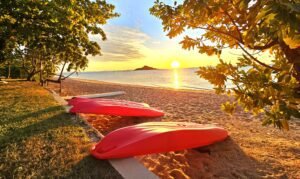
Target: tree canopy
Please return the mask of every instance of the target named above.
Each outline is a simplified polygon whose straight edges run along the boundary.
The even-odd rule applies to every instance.
[[[259,0],[185,0],[181,3],[167,4],[162,1],[157,0],[154,5],[150,10],[151,14],[161,19],[164,31],[166,31],[168,37],[172,38],[183,33],[188,29],[193,30],[200,33],[197,37],[185,36],[181,43],[183,49],[198,49],[199,53],[204,53],[208,55],[218,55],[220,62],[217,66],[201,67],[197,73],[201,77],[207,80],[215,86],[216,93],[227,94],[235,95],[236,101],[231,103],[229,101],[221,106],[226,111],[232,113],[239,103],[246,111],[251,111],[255,114],[264,112],[265,116],[263,124],[272,124],[280,128],[288,129],[288,121],[292,118],[300,118],[299,106],[300,76],[300,0],[288,0],[284,1],[280,0],[267,1]],[[225,48],[240,49],[242,55],[237,59],[237,64],[230,64],[228,59],[221,59],[220,55]],[[268,64],[265,59],[261,59],[257,54],[269,52],[272,56],[272,63]],[[229,88],[226,86],[229,81],[234,84],[234,88]]]
[[[35,74],[53,72],[54,69],[62,65],[68,64],[68,70],[77,70],[82,69],[87,66],[87,55],[93,55],[100,54],[100,47],[96,42],[89,39],[89,34],[99,34],[104,41],[106,36],[101,26],[110,19],[119,15],[114,12],[114,6],[108,3],[104,0],[49,0],[40,0],[36,1],[26,0],[4,0],[0,2],[0,57],[0,61],[5,61],[9,59],[8,56],[17,55],[23,62],[23,66],[28,75],[28,79],[32,78]]]

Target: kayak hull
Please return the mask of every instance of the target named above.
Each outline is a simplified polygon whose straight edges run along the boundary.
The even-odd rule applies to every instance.
[[[77,113],[98,114],[106,115],[121,116],[146,117],[160,117],[164,115],[164,112],[151,107],[147,104],[128,101],[123,100],[107,99],[100,99],[102,98],[97,99],[77,98],[73,98],[75,99],[72,99],[67,103],[71,106],[73,106],[70,110],[71,113]]]
[[[110,133],[91,149],[91,154],[95,157],[99,159],[125,158],[140,155],[173,151],[177,151],[187,149],[205,146],[224,140],[228,135],[227,131],[214,125],[203,125],[195,123],[177,122],[150,122],[137,125],[121,128]]]

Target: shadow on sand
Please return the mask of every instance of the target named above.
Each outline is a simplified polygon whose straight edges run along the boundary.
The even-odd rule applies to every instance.
[[[230,137],[225,140],[225,141],[214,144],[209,146],[187,151],[189,152],[185,155],[189,158],[192,164],[197,158],[199,156],[199,161],[201,161],[203,166],[201,171],[210,173],[211,177],[217,177],[240,178],[259,178],[265,175],[265,173],[261,173],[262,169],[266,166],[264,163],[264,166],[258,161],[244,153],[244,152],[236,142]]]
[[[195,149],[157,154],[152,154],[139,157],[146,167],[151,168],[155,174],[162,178],[164,178],[168,175],[175,178],[183,178],[188,175],[191,178],[261,178],[270,174],[261,172],[266,170],[262,167],[271,167],[271,164],[261,163],[243,152],[239,145],[235,143],[233,139],[229,137],[225,141],[221,142],[208,146]]]

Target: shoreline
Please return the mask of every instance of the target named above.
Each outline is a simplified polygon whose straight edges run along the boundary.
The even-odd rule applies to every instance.
[[[180,91],[194,92],[201,91],[205,91],[214,92],[214,89],[200,88],[175,88],[164,86],[147,85],[133,84],[128,83],[114,82],[109,82],[98,80],[85,79],[79,78],[71,78],[69,79],[83,82],[99,83],[102,84],[111,84],[116,85],[129,86],[136,87],[151,88],[155,88],[171,90]]]
[[[144,118],[146,119],[114,116],[94,115],[85,115],[86,119],[98,130],[105,135],[114,130],[123,127],[149,121],[177,121],[194,122],[204,124],[214,123],[228,130],[230,137],[224,141],[204,148],[206,150],[200,152],[192,149],[174,152],[137,156],[140,162],[157,175],[162,178],[217,178],[221,177],[230,178],[278,178],[282,177],[287,178],[300,178],[300,120],[295,120],[290,123],[290,131],[286,132],[276,129],[271,126],[265,127],[261,125],[261,118],[253,116],[238,109],[232,117],[221,111],[220,105],[228,100],[232,100],[228,96],[215,94],[212,90],[178,90],[161,88],[119,84],[86,80],[78,80],[68,79],[62,83],[63,91],[62,96],[67,95],[72,96],[86,94],[100,93],[116,91],[126,91],[125,95],[117,96],[112,98],[147,103],[153,107],[165,111],[165,117],[158,119]],[[58,84],[49,84],[50,88],[57,90],[59,86]]]

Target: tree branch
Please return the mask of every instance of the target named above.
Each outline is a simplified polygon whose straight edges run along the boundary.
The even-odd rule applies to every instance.
[[[276,40],[271,41],[270,43],[263,46],[258,46],[248,47],[253,49],[256,50],[264,50],[270,48],[275,45],[278,44],[277,38]]]
[[[75,71],[71,73],[67,76],[62,78],[62,80],[64,80],[72,75],[78,71]]]
[[[225,15],[227,15],[230,20],[234,26],[235,26],[238,33],[240,39],[239,40],[243,43],[244,43],[243,40],[242,34],[241,33],[236,23],[233,18],[232,18],[228,12],[222,9],[224,11]]]
[[[282,71],[280,69],[270,66],[260,61],[252,55],[244,48],[243,47],[241,44],[238,44],[241,49],[254,61],[259,64],[267,68],[271,69],[275,71]]]
[[[243,41],[229,33],[222,31],[219,30],[210,25],[207,25],[211,28],[201,27],[195,27],[197,28],[210,31],[217,33],[219,33],[230,37],[237,41],[237,42],[242,44],[245,45]],[[255,50],[264,50],[269,48],[277,44],[278,44],[277,38],[276,40],[271,41],[270,43],[263,46],[252,46],[254,47],[246,46],[249,48]]]
[[[65,61],[62,68],[59,76],[58,81],[61,81],[62,77],[63,71],[67,62],[68,61]]]
[[[213,32],[222,34],[230,37],[234,39],[238,42],[242,43],[243,42],[239,42],[241,41],[236,37],[226,32],[222,31],[219,30],[210,25],[207,25],[211,28],[203,27],[195,27],[197,28],[205,30],[208,30]]]

